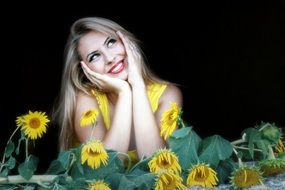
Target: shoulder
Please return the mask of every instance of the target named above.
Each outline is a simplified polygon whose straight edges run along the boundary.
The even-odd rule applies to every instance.
[[[182,105],[183,97],[183,95],[181,89],[177,86],[173,84],[168,84],[163,94],[162,95],[161,100],[165,102],[170,102],[168,101],[176,102],[181,105]]]
[[[97,102],[95,97],[91,94],[88,94],[82,91],[79,91],[77,94],[76,98],[77,106],[82,105],[82,106],[86,105],[88,107],[87,105],[97,106]]]

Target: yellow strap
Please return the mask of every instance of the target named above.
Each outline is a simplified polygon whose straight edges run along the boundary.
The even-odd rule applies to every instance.
[[[97,90],[91,90],[92,94],[96,97],[99,107],[100,110],[102,114],[104,123],[105,123],[107,129],[111,128],[110,127],[110,116],[108,100],[106,94],[102,92],[100,92]]]
[[[147,90],[149,100],[150,100],[151,105],[153,113],[154,112],[156,111],[158,107],[158,103],[160,98],[167,86],[166,84],[154,83],[153,83],[148,86],[148,92]]]

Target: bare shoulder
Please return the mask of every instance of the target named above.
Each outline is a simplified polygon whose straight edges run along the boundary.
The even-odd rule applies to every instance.
[[[171,102],[169,101],[175,102],[181,105],[182,105],[183,97],[183,95],[181,89],[177,86],[172,84],[168,84],[166,89],[161,98],[162,101]]]
[[[76,98],[77,106],[76,105],[77,109],[79,107],[91,108],[89,107],[98,107],[97,102],[95,97],[89,94],[84,93],[86,92],[79,91]]]

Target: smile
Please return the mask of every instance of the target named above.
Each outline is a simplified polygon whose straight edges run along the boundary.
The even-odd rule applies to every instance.
[[[125,65],[123,61],[121,61],[117,63],[107,72],[113,74],[117,74],[121,72],[125,67]]]

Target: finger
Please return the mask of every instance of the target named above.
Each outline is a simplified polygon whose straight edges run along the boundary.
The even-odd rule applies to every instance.
[[[91,70],[84,61],[80,61],[82,67],[85,74],[87,73],[91,76],[96,78],[102,80],[102,75]]]
[[[116,32],[122,41],[127,53],[127,55],[130,55],[132,50],[133,52],[134,50],[134,48],[130,41],[127,39],[126,38],[120,31],[118,31]]]

